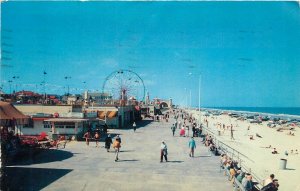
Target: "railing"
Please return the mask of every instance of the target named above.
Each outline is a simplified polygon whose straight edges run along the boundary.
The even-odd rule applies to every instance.
[[[259,188],[258,189],[263,186],[263,179],[259,176],[253,172],[252,172],[251,168],[246,165],[244,160],[242,159],[245,159],[253,163],[255,163],[256,162],[244,154],[238,151],[232,147],[223,142],[218,139],[215,133],[206,127],[203,126],[203,131],[209,133],[212,137],[217,147],[218,148],[229,156],[234,160],[238,161],[241,168],[245,171],[249,173],[251,173],[252,177],[257,181],[258,185],[255,186]]]

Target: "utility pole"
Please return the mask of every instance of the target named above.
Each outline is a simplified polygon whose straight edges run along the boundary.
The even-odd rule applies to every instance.
[[[12,77],[15,81],[15,92],[17,92],[17,79],[19,79],[19,76],[14,76]]]
[[[45,70],[43,73],[43,85],[44,93],[43,91],[44,95],[43,98],[44,96],[44,105],[46,102],[46,91],[45,87],[46,81],[46,74],[47,74]]]
[[[192,93],[191,88],[189,94],[190,92],[190,101],[189,106],[190,104],[190,110],[192,107]]]
[[[198,86],[199,90],[199,103],[198,107],[199,111],[199,118],[200,122],[199,120],[199,125],[201,125],[201,83],[202,77],[200,73],[199,78],[199,88]]]
[[[10,90],[10,96],[12,93],[11,91],[12,87],[11,89],[12,83],[14,81],[10,80],[7,82],[9,82]]]
[[[68,103],[69,91],[69,83],[67,83],[67,103]],[[66,76],[64,77],[66,80],[66,82],[69,82],[67,80],[70,79],[71,79],[71,76]]]

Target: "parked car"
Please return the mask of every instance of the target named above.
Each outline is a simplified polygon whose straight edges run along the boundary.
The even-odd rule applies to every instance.
[[[262,121],[255,119],[251,120],[249,120],[250,123],[254,123],[261,124],[262,122]]]

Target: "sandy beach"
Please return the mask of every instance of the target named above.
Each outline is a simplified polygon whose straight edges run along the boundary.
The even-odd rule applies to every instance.
[[[242,164],[249,168],[253,174],[262,179],[267,178],[271,173],[275,174],[275,178],[279,180],[280,185],[279,190],[288,191],[300,191],[300,184],[298,181],[298,177],[300,177],[300,154],[290,154],[290,150],[300,150],[299,127],[297,127],[293,130],[294,136],[288,135],[289,130],[284,130],[280,133],[273,128],[269,128],[267,125],[268,121],[261,124],[251,124],[247,121],[240,121],[227,115],[211,116],[205,117],[203,111],[201,119],[203,125],[206,118],[208,121],[208,127],[215,135],[217,139],[225,143],[251,159],[251,160],[241,156]],[[280,163],[280,159],[287,159],[287,170],[279,170]],[[225,124],[225,131],[221,130],[221,135],[218,135],[218,123]],[[230,128],[226,128],[232,124],[233,125],[234,133],[234,140],[231,141]],[[195,111],[188,111],[197,119],[199,119],[199,112]],[[273,148],[276,148],[279,154],[272,154]],[[254,140],[250,140],[250,135],[253,135]],[[288,156],[284,155],[285,151],[289,152]],[[256,134],[260,134],[261,138],[256,136]],[[249,125],[251,130],[247,130]],[[265,148],[271,146],[271,148]]]

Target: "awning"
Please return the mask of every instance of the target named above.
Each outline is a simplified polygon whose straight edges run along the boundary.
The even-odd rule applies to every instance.
[[[118,112],[116,111],[98,111],[98,118],[101,119],[105,119],[105,115],[107,118],[111,118],[109,119],[116,117]]]
[[[28,119],[29,117],[25,115],[14,107],[12,104],[6,102],[0,101],[0,119]]]
[[[112,111],[108,114],[108,118],[112,118],[116,117],[118,112],[116,111]]]
[[[17,122],[17,124],[27,124],[28,122],[29,117],[25,115],[13,106],[11,103],[0,101],[0,118],[1,124],[7,124],[8,121],[16,120]]]
[[[101,119],[105,119],[106,112],[102,111],[99,111],[98,113],[98,117]]]
[[[45,120],[47,122],[78,122],[89,121],[89,119],[74,118],[53,118]]]
[[[32,120],[35,121],[42,121],[50,119],[51,118],[41,117],[32,117]]]

